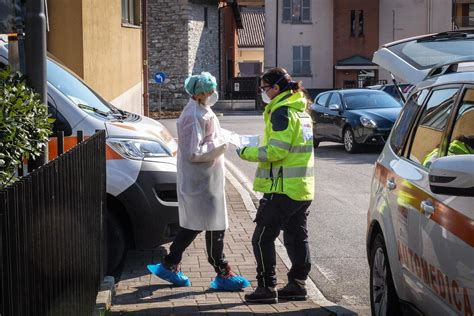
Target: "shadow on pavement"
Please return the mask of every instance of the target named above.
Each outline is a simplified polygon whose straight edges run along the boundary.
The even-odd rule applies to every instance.
[[[341,164],[374,164],[382,150],[382,147],[374,146],[367,147],[362,149],[360,153],[351,154],[346,152],[343,145],[334,143],[330,145],[323,145],[315,149],[315,160],[331,160]]]
[[[284,316],[323,316],[336,315],[322,308],[314,308],[302,309],[297,311],[279,312],[278,313],[272,312],[265,312],[264,306],[261,311],[258,311],[258,307],[255,312],[245,311],[239,311],[239,306],[246,305],[230,303],[232,304],[212,305],[213,304],[199,306],[199,309],[189,306],[181,306],[172,308],[168,307],[163,307],[153,308],[141,311],[125,312],[116,312],[108,313],[108,315],[132,315],[136,316],[141,315],[199,315],[219,316],[234,315],[244,316],[259,315],[270,315],[272,314]],[[222,311],[228,309],[230,310],[228,312]],[[249,306],[255,306],[254,304]],[[266,305],[258,305],[262,306]]]
[[[161,263],[162,260],[167,253],[167,249],[163,246],[160,246],[155,249],[146,251],[138,250],[129,250],[127,254],[119,267],[112,275],[115,279],[115,282],[124,281],[131,279],[139,278],[143,276],[150,275],[150,273],[147,269],[146,266],[150,264],[156,264]]]

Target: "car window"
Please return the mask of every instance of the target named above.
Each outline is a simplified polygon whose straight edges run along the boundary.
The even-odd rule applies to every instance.
[[[333,93],[331,96],[330,100],[328,104],[328,105],[335,104],[342,106],[341,98],[340,97],[338,93]]]
[[[348,110],[370,109],[373,108],[400,108],[401,104],[392,97],[386,93],[382,91],[371,91],[369,92],[362,92],[346,93],[344,94],[345,104]]]
[[[433,91],[426,104],[416,127],[412,144],[409,155],[409,159],[427,168],[438,155],[439,149],[445,128],[448,122],[459,89],[455,88],[451,88],[449,89],[442,89]]]
[[[407,102],[401,112],[399,118],[395,124],[393,130],[390,140],[390,145],[392,149],[397,155],[401,155],[401,152],[406,141],[409,135],[409,131],[416,117],[419,110],[427,96],[429,90],[425,89],[414,94],[412,96]]]
[[[52,132],[53,131],[52,137],[56,137],[58,131],[62,131],[64,132],[64,136],[70,136],[72,135],[72,131],[71,127],[69,123],[66,119],[57,109],[55,105],[53,105],[53,101],[48,101],[48,108],[49,116],[54,119]]]
[[[324,107],[324,105],[325,107],[327,102],[329,95],[330,97],[330,93],[326,93],[324,94],[323,94],[317,97],[316,101],[316,105],[317,104]]]
[[[467,89],[460,104],[452,132],[448,142],[448,146],[447,155],[453,155],[474,154],[474,88]]]
[[[474,51],[474,39],[471,35],[464,38],[438,39],[423,39],[404,42],[390,46],[388,49],[417,69],[429,69],[434,67],[435,65],[459,58],[463,57],[472,56],[472,52]]]

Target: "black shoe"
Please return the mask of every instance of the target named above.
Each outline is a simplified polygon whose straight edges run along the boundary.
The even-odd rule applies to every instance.
[[[270,288],[264,287],[257,287],[257,288],[253,293],[245,295],[245,301],[251,303],[256,303],[273,304],[278,303],[278,295],[276,290],[271,290]]]
[[[293,300],[302,301],[307,300],[307,289],[303,288],[294,282],[289,282],[288,284],[278,291],[278,297],[282,299],[289,300]]]

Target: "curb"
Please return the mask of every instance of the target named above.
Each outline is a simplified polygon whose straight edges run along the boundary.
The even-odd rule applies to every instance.
[[[254,220],[256,215],[256,205],[258,205],[259,198],[253,191],[250,180],[243,176],[236,166],[226,159],[225,164],[228,171],[225,176],[240,194],[252,220]],[[357,315],[357,314],[342,307],[326,299],[311,278],[308,277],[306,282],[309,299],[319,306],[328,310],[332,313],[339,316],[348,316]],[[291,262],[284,246],[278,237],[275,242],[275,247],[277,254],[282,260],[287,268],[291,269]]]
[[[107,314],[107,311],[109,311],[112,305],[112,301],[115,294],[115,282],[114,277],[110,276],[105,276],[103,281],[102,281],[100,286],[100,290],[97,295],[96,299],[96,303],[92,316],[102,316]]]

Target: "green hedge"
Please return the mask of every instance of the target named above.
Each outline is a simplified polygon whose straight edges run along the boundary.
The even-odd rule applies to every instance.
[[[52,131],[52,123],[54,120],[48,117],[48,110],[47,105],[42,104],[41,100],[39,95],[26,85],[25,78],[19,73],[13,73],[8,67],[4,69],[0,69],[0,188],[8,185],[16,180],[15,173],[16,167],[21,164],[23,158],[31,159],[38,156]]]

